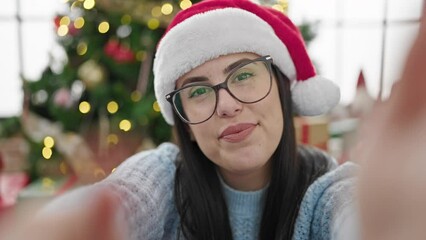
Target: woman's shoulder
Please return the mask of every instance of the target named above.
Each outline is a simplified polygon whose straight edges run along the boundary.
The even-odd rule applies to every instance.
[[[175,162],[179,153],[179,150],[177,146],[171,143],[164,143],[153,149],[140,152],[132,156],[119,165],[114,172],[109,175],[106,179],[102,180],[100,184],[104,184],[112,186],[122,192],[133,193],[137,193],[141,197],[145,195],[147,196],[151,196],[155,193],[164,192],[168,192],[173,188],[176,166]]]
[[[356,173],[359,167],[355,164],[351,162],[348,162],[335,167],[316,180],[310,185],[305,194],[301,203],[298,217],[296,221],[295,230],[295,239],[311,239],[310,236],[324,236],[317,239],[330,239],[330,233],[332,225],[336,215],[346,207],[348,207],[353,203],[356,179]]]
[[[125,209],[128,222],[131,239],[159,239],[168,234],[172,234],[176,228],[178,220],[178,216],[174,206],[173,198],[174,180],[176,166],[175,164],[179,151],[178,147],[171,143],[164,143],[154,149],[140,152],[134,155],[125,161],[109,176],[100,183],[100,185],[105,185],[118,194],[121,199],[121,203]]]

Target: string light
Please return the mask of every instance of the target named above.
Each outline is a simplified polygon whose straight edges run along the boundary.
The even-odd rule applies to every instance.
[[[84,114],[88,114],[86,113],[90,112],[91,107],[90,103],[86,102],[88,101],[84,101],[80,103],[79,106],[79,111]]]
[[[83,42],[79,42],[78,46],[77,44],[77,48],[76,50],[78,55],[82,56],[83,55],[87,53],[87,49],[88,49],[87,43]]]
[[[52,147],[56,144],[55,143],[54,139],[50,136],[46,136],[43,141],[45,146],[45,147],[50,148],[54,148]]]
[[[149,29],[154,30],[158,28],[160,24],[159,20],[154,18],[152,18],[148,21],[147,25]]]
[[[192,2],[189,0],[182,0],[180,3],[180,7],[183,11],[184,10],[192,6]]]
[[[104,21],[100,23],[98,27],[98,31],[101,33],[105,33],[109,31],[110,26],[108,22]]]
[[[70,8],[72,10],[76,9],[77,7],[78,9],[81,4],[79,1],[75,1],[74,4],[73,2]]]
[[[55,182],[51,179],[47,177],[44,177],[42,180],[42,184],[43,188],[52,188],[54,186]]]
[[[42,156],[47,160],[49,160],[52,156],[52,152],[51,148],[45,147],[42,149]]]
[[[95,5],[95,1],[93,0],[85,0],[83,4],[83,7],[88,10],[92,9],[92,7],[93,9]]]
[[[107,137],[107,143],[111,145],[114,145],[112,144],[117,145],[119,141],[119,140],[118,136],[115,134],[109,134]]]
[[[63,161],[60,163],[59,169],[60,171],[63,175],[66,175],[68,171],[68,167],[66,163]]]
[[[121,20],[121,24],[126,25],[131,23],[132,19],[132,17],[128,14],[126,14],[122,16]]]
[[[132,101],[135,102],[137,102],[141,100],[142,96],[142,94],[138,91],[134,91],[130,94],[132,95],[130,96]]]
[[[276,10],[281,11],[279,12],[284,12],[284,9],[282,5],[276,4],[271,7],[274,8]]]
[[[74,26],[76,29],[80,29],[84,26],[85,22],[84,18],[83,17],[80,17],[76,18],[74,22]]]
[[[170,15],[173,11],[173,5],[170,4],[170,3],[166,3],[162,5],[161,9],[161,13],[165,15]]]
[[[156,100],[153,104],[153,110],[156,112],[160,112],[160,108],[158,103]]]
[[[125,119],[121,121],[120,120],[119,127],[120,129],[126,132],[129,131],[130,131],[130,130],[132,126],[131,122],[129,120]]]
[[[59,26],[57,30],[57,34],[62,37],[68,34],[69,30],[68,26],[64,25],[60,25],[62,26]]]
[[[155,6],[157,7],[153,7],[151,11],[151,15],[154,17],[160,17],[162,15],[161,8],[160,6]]]
[[[138,61],[142,61],[146,60],[146,52],[144,51],[138,51],[136,54],[136,58]]]
[[[95,172],[93,173],[95,178],[100,179],[98,178],[103,178],[107,175],[106,174],[104,170],[100,168],[97,168],[93,171]]]
[[[111,114],[113,114],[117,112],[119,108],[118,103],[114,101],[110,101],[107,105],[107,111]]]
[[[67,16],[63,16],[60,20],[60,25],[64,25],[68,26],[69,25],[71,21],[69,17]]]

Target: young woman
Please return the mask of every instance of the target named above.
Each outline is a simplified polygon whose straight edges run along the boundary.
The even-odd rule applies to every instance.
[[[169,124],[175,125],[179,146],[167,142],[154,150],[139,153],[127,160],[105,180],[69,193],[51,203],[41,213],[33,228],[34,232],[50,224],[58,226],[50,236],[75,239],[276,239],[355,239],[360,232],[358,228],[353,195],[355,164],[349,163],[339,166],[323,152],[296,144],[292,117],[294,113],[312,115],[325,113],[339,101],[339,91],[333,83],[316,75],[298,31],[288,18],[277,11],[243,0],[207,0],[178,13],[158,46],[154,66],[156,96],[164,117]],[[386,228],[370,221],[365,237],[382,236]],[[376,189],[361,188],[361,196],[364,200],[369,196],[379,196]],[[369,216],[370,201],[361,201],[363,217]],[[60,224],[47,217],[62,212]],[[381,112],[391,112],[399,106],[394,104]],[[361,182],[366,186],[365,180],[372,179],[368,171]],[[381,216],[392,207],[376,211]],[[371,160],[367,153],[361,160]],[[387,150],[382,148],[377,151],[379,155]],[[381,127],[370,131],[380,133]],[[39,236],[49,236],[38,231]],[[78,202],[86,202],[86,207]],[[408,225],[406,220],[401,226]]]

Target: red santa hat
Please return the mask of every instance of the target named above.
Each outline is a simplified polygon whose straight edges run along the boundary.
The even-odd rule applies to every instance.
[[[154,85],[156,97],[163,115],[167,123],[174,125],[172,107],[164,96],[174,90],[176,80],[199,65],[223,55],[234,53],[248,52],[260,55],[270,55],[273,59],[275,65],[290,79],[293,104],[298,114],[308,116],[324,114],[337,104],[340,98],[339,88],[332,82],[317,75],[314,67],[307,53],[303,39],[298,29],[287,16],[278,11],[268,7],[262,6],[247,0],[206,0],[178,13],[169,26],[158,45],[154,63]]]

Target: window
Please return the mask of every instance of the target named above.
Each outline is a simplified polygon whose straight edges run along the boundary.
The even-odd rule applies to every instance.
[[[334,0],[292,0],[289,4],[289,16],[299,24],[304,21],[313,23],[318,21],[317,30],[317,36],[312,42],[309,49],[313,61],[321,75],[336,82],[340,86],[342,96],[341,100],[342,104],[349,104],[355,95],[357,79],[360,71],[363,71],[369,93],[374,97],[378,97],[381,88],[382,90],[381,96],[385,98],[389,95],[392,85],[399,78],[404,60],[418,29],[422,6],[422,0]]]
[[[49,55],[55,42],[53,19],[57,12],[59,12],[64,5],[62,1],[54,0],[16,0],[14,1],[3,1],[0,10],[0,28],[2,32],[0,40],[0,72],[2,73],[0,83],[0,118],[19,115],[22,111],[23,98],[22,83],[22,77],[31,80],[36,80],[40,78],[42,72],[48,64],[49,59]]]

